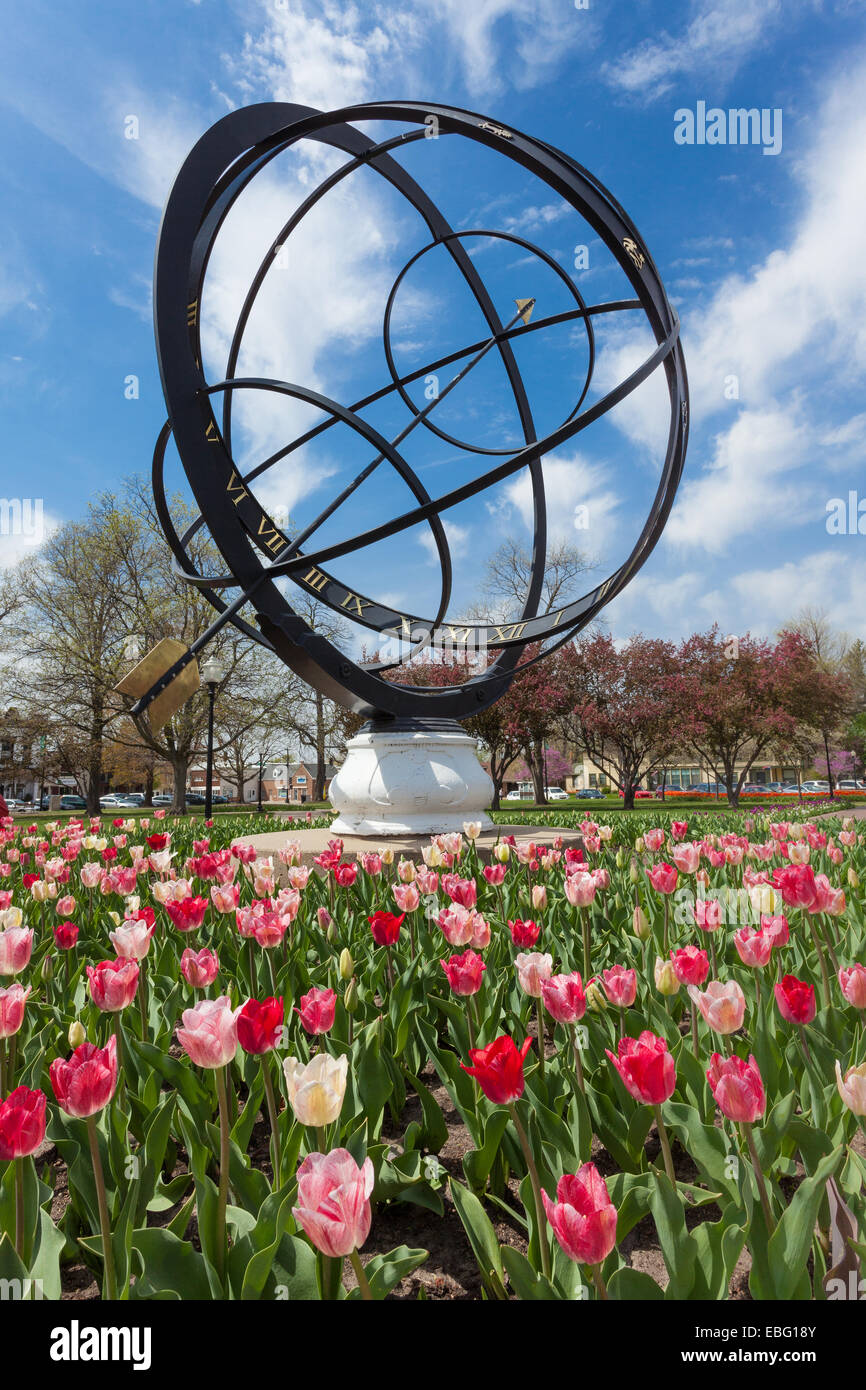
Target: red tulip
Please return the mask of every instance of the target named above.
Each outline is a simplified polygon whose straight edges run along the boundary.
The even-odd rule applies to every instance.
[[[670,829],[671,835],[674,840],[683,840],[688,831],[688,826],[687,822],[681,822],[672,820],[670,824]]]
[[[49,1073],[55,1096],[62,1109],[78,1118],[86,1118],[104,1108],[113,1096],[117,1081],[116,1037],[112,1036],[105,1048],[101,1049],[88,1041],[76,1048],[69,1059],[57,1058],[50,1066]]]
[[[667,1049],[667,1041],[645,1029],[637,1039],[626,1037],[619,1040],[617,1057],[606,1048],[608,1057],[617,1069],[628,1092],[637,1100],[645,1104],[658,1105],[669,1099],[676,1086],[676,1071],[674,1062]]]
[[[674,866],[664,862],[660,862],[649,869],[648,876],[653,887],[657,892],[667,895],[673,893],[677,885],[678,877],[678,871]]]
[[[543,1188],[542,1199],[546,1214],[560,1247],[569,1258],[577,1262],[592,1265],[600,1264],[611,1252],[616,1242],[617,1211],[610,1198],[605,1181],[593,1163],[585,1163],[575,1175],[564,1175],[557,1184],[556,1203],[551,1202]]]
[[[519,920],[508,922],[513,944],[522,948],[533,947],[538,940],[540,933],[540,927],[536,922],[529,920]]]
[[[336,883],[342,887],[350,887],[354,884],[358,871],[358,864],[338,864],[334,870],[334,875]]]
[[[461,955],[452,955],[449,960],[440,962],[453,992],[461,996],[474,995],[481,989],[482,975],[486,968],[481,956],[469,948]]]
[[[471,1067],[461,1063],[461,1067],[470,1075],[475,1077],[486,1097],[496,1104],[504,1104],[516,1100],[522,1095],[524,1088],[523,1062],[532,1043],[528,1038],[519,1050],[510,1036],[502,1035],[484,1048],[470,1050]]]
[[[260,1055],[273,1049],[278,1045],[282,1035],[284,1016],[284,1002],[282,998],[270,997],[261,1002],[251,998],[245,1003],[237,1017],[237,1039],[242,1049],[248,1053]]]
[[[4,1101],[0,1101],[0,1160],[8,1161],[28,1156],[36,1151],[44,1140],[46,1124],[46,1095],[40,1090],[32,1090],[24,1086],[18,1086]]]
[[[775,868],[773,875],[773,885],[780,890],[786,904],[808,909],[812,906],[816,896],[816,889],[814,872],[809,864],[791,864],[783,868]]]
[[[727,1117],[737,1122],[752,1123],[765,1114],[766,1100],[762,1079],[754,1056],[750,1056],[747,1062],[735,1054],[729,1057],[723,1057],[713,1052],[707,1078],[716,1103]]]
[[[397,942],[400,930],[405,914],[398,915],[383,911],[376,911],[368,920],[373,938],[380,946],[390,946]]]
[[[689,985],[699,985],[703,983],[709,973],[709,963],[707,952],[693,945],[670,951],[670,957],[677,980],[682,984]]]
[[[185,933],[196,929],[201,926],[208,908],[208,898],[197,896],[165,903],[165,909],[173,924],[178,930]]]
[[[100,1010],[107,1012],[119,1012],[128,1006],[135,996],[139,978],[139,965],[135,960],[117,959],[113,961],[104,961],[95,967],[88,966],[87,971],[91,998]]]
[[[334,1024],[336,1001],[336,992],[332,989],[323,989],[311,988],[300,1000],[300,1007],[297,1011],[304,1029],[309,1033],[315,1035],[327,1033]]]
[[[556,1021],[570,1024],[579,1021],[584,1015],[586,1008],[586,999],[579,971],[553,976],[543,981],[541,987],[541,998],[545,1008]]]
[[[61,950],[67,950],[71,949],[76,945],[79,934],[79,927],[70,921],[66,921],[57,925],[54,929],[54,936],[57,947]]]
[[[785,975],[780,983],[775,984],[774,988],[777,1005],[784,1020],[799,1026],[803,1026],[811,1022],[816,1016],[815,988],[791,975]]]

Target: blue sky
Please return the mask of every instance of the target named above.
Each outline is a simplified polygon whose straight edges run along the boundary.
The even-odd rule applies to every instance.
[[[855,491],[866,500],[866,2],[858,0],[764,0],[571,4],[571,0],[405,0],[337,6],[324,0],[142,0],[136,5],[34,2],[6,10],[0,77],[2,204],[0,216],[0,394],[4,420],[2,495],[42,498],[48,526],[81,514],[92,494],[133,472],[145,472],[164,413],[153,344],[149,289],[159,214],[177,168],[200,133],[229,110],[256,100],[300,101],[327,110],[355,101],[402,97],[463,105],[562,147],[601,178],[634,218],[680,313],[692,394],[692,431],[685,478],[665,536],[643,571],[604,614],[618,638],[638,629],[675,638],[716,621],[727,632],[771,633],[802,605],[825,608],[850,634],[866,637],[864,536],[828,533],[827,502]],[[404,262],[425,242],[416,219],[367,171],[319,209],[282,268],[273,268],[246,338],[239,370],[300,382],[346,403],[385,382],[380,323],[387,291]],[[544,465],[554,534],[584,546],[602,578],[627,555],[655,488],[666,432],[666,396],[656,381]],[[545,247],[592,303],[624,294],[625,281],[571,210],[503,162],[445,140],[408,147],[403,160],[461,230],[481,226],[515,233]],[[227,222],[204,292],[205,365],[220,378],[234,315],[259,256],[291,209],[334,160],[308,148],[278,162]],[[433,252],[406,278],[395,308],[395,357],[406,371],[479,335],[478,318]],[[528,485],[521,478],[446,517],[455,564],[454,617],[476,597],[485,556],[504,535],[526,536]],[[438,595],[430,537],[422,530],[331,567],[340,578],[377,598],[429,615]],[[259,489],[262,500],[303,525],[370,455],[356,437],[336,429]],[[586,352],[582,335],[565,327],[527,340],[519,358],[542,425],[570,411]],[[470,248],[504,319],[515,296],[537,295],[541,314],[568,307],[565,287],[531,255],[479,240]],[[493,360],[441,407],[442,426],[483,444],[516,444],[513,414]],[[675,113],[699,107],[781,111],[781,146],[677,144]],[[254,401],[240,408],[237,455],[250,464],[314,420],[305,407]],[[599,391],[626,374],[648,350],[649,337],[634,317],[619,316],[600,331]],[[404,452],[429,489],[444,490],[483,464],[416,430]],[[407,493],[384,471],[320,535],[334,540],[407,505]],[[367,418],[393,436],[409,418],[394,401]],[[27,552],[29,538],[0,535],[0,564]],[[574,246],[587,243],[589,268],[574,268]],[[577,506],[587,507],[588,529],[574,529]],[[128,377],[138,377],[138,399],[124,393]]]

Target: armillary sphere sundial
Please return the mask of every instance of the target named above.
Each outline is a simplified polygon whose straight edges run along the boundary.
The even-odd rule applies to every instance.
[[[325,113],[296,105],[263,103],[230,113],[202,135],[178,173],[165,208],[156,254],[154,300],[156,344],[168,418],[155,447],[153,485],[158,515],[181,577],[199,589],[217,611],[215,622],[191,648],[162,642],[121,685],[138,699],[132,712],[165,719],[197,685],[195,654],[228,622],[273,652],[317,691],[368,718],[332,788],[340,830],[377,834],[453,829],[485,807],[490,785],[457,721],[488,707],[506,691],[527,644],[540,644],[537,661],[585,627],[641,568],[664,529],[683,467],[688,435],[688,390],[678,322],[651,256],[625,210],[592,174],[554,146],[480,115],[443,105],[388,100]],[[387,377],[377,389],[347,404],[297,382],[235,375],[244,333],[268,272],[311,211],[360,168],[371,171],[405,199],[424,234],[399,271],[382,310]],[[542,460],[632,394],[658,367],[664,371],[670,408],[667,448],[656,493],[643,528],[625,561],[581,598],[540,613],[547,554],[547,513]],[[430,137],[432,124],[439,140],[475,142],[530,175],[576,211],[624,272],[633,290],[632,298],[589,304],[556,258],[515,232],[494,228],[455,229],[398,157],[407,146]],[[214,241],[237,199],[278,154],[311,141],[342,159],[304,198],[275,234],[242,302],[222,379],[208,380],[202,367],[202,297]],[[453,566],[442,515],[525,470],[530,483],[534,528],[531,569],[521,611],[504,625],[449,620]],[[485,335],[400,376],[391,337],[395,297],[410,271],[433,247],[447,255],[484,317]],[[288,535],[255,496],[255,479],[336,426],[350,429],[369,449],[369,463],[297,534]],[[516,347],[526,336],[572,321],[583,329],[586,367],[564,420],[539,438]],[[440,567],[439,595],[424,614],[405,612],[366,591],[363,551],[423,523],[428,526]],[[440,405],[452,391],[471,389],[472,371],[486,358],[498,358],[519,417],[522,444],[502,448],[467,442],[444,428]],[[473,236],[510,244],[546,265],[567,290],[569,309],[547,317],[533,299],[519,299],[504,313],[485,284],[468,244]],[[249,468],[237,463],[232,450],[233,406],[255,395],[299,402],[318,411],[316,423]],[[628,312],[640,314],[656,345],[643,362],[607,393],[590,397],[596,359],[595,322],[600,316]],[[387,675],[407,655],[447,640],[495,655],[458,686],[427,688],[397,683]],[[339,648],[303,620],[284,582],[377,636],[402,642],[400,655],[367,662]],[[350,535],[323,544],[317,534],[376,470],[397,475],[414,499],[408,509],[396,512],[383,483],[379,519]],[[407,457],[408,440],[425,430],[481,468],[464,472],[456,485],[432,495]],[[171,436],[201,515],[182,535],[173,526],[162,475]],[[190,540],[205,524],[223,560],[221,573],[201,574],[189,556]],[[405,406],[405,423],[392,439],[377,430],[363,412],[389,398]],[[454,373],[426,406],[416,404],[409,387],[433,374]],[[351,589],[328,568],[352,556],[359,574]],[[357,127],[375,122],[376,138]]]

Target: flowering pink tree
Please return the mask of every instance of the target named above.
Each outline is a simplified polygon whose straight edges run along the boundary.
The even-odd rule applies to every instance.
[[[678,671],[675,649],[670,642],[636,635],[618,649],[609,635],[600,633],[583,637],[563,650],[564,683],[567,693],[562,730],[567,739],[584,748],[589,756],[623,794],[625,808],[632,808],[640,778],[664,763],[677,746],[679,734],[673,715],[675,707],[673,688]]]

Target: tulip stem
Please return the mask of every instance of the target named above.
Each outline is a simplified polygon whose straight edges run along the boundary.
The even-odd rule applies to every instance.
[[[24,1190],[24,1159],[20,1157],[15,1160],[15,1250],[23,1264],[27,1264],[24,1253],[24,1223],[25,1213]]]
[[[819,918],[820,929],[826,944],[829,955],[835,972],[838,978],[839,970],[839,963],[834,950],[831,921],[828,916],[821,915]]]
[[[535,1203],[543,1277],[551,1279],[551,1264],[546,1225],[546,1216],[541,1196],[539,1176],[526,1133],[520,1120],[515,1103],[511,1102],[508,1107],[512,1117],[526,1162]]]
[[[699,1054],[698,1027],[697,1022],[697,1010],[694,1001],[691,1001],[691,1026],[693,1050],[693,1054],[697,1058]]]
[[[662,1116],[660,1103],[653,1106],[666,1174],[673,1186],[677,1185],[669,1140]]]
[[[545,1079],[545,1041],[544,1012],[540,996],[536,1001],[536,1008],[538,1035],[539,1067],[540,1078],[543,1084]]]
[[[281,1186],[281,1158],[277,1108],[269,1057],[268,1053],[261,1053],[260,1058],[261,1067],[264,1082],[271,1132],[272,1162],[275,1191]]]
[[[5,1097],[7,1094],[7,1040],[4,1038],[0,1040],[0,1097]]]
[[[145,960],[141,959],[139,963],[139,974],[138,987],[139,1009],[141,1025],[141,1039],[146,1043],[148,1035],[148,1024],[146,968]]]
[[[763,1209],[768,1235],[772,1234],[775,1224],[773,1219],[769,1196],[760,1163],[752,1132],[752,1123],[742,1122],[741,1127],[746,1139]]]
[[[219,1107],[220,1133],[220,1151],[217,1219],[217,1273],[221,1282],[224,1280],[227,1244],[226,1216],[229,1182],[230,1158],[230,1129],[226,1078],[227,1066],[216,1068],[216,1079]]]
[[[317,1126],[316,1129],[317,1142],[319,1146],[319,1152],[325,1155],[328,1151],[327,1135],[325,1126]]]
[[[811,933],[818,957],[821,971],[825,1004],[827,1009],[831,1009],[831,999],[829,979],[826,962],[812,915],[807,913]]]
[[[584,976],[584,980],[589,980],[591,976],[591,960],[590,929],[587,910],[584,908],[581,909],[581,920],[583,944]]]
[[[577,1031],[575,1025],[569,1025],[571,1036],[576,1074],[578,1085],[581,1091],[585,1094],[585,1085],[580,1045],[579,1046]]]
[[[599,1264],[595,1264],[589,1267],[591,1276],[596,1288],[599,1299],[607,1301],[609,1297],[606,1285],[601,1273],[601,1268]]]
[[[89,1115],[86,1120],[91,1157],[97,1196],[103,1251],[105,1281],[104,1286],[104,1296],[109,1300],[116,1300],[117,1295],[110,1223],[103,1168],[100,1155],[95,1115]]]
[[[349,1259],[356,1276],[361,1293],[362,1300],[367,1301],[373,1301],[373,1295],[366,1275],[358,1253],[357,1249],[353,1249],[349,1255]]]

